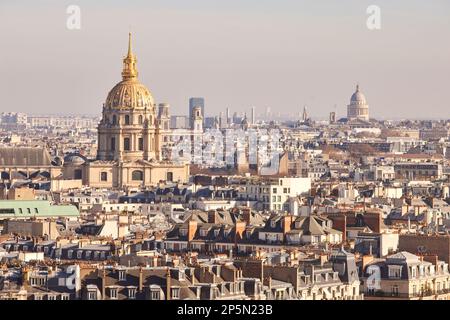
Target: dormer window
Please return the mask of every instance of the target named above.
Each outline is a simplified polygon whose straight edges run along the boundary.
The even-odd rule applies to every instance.
[[[89,291],[88,294],[88,300],[97,300],[97,295],[96,291]]]
[[[116,288],[110,288],[110,298],[113,299],[118,299],[118,289]]]
[[[118,271],[119,281],[126,281],[126,271],[124,270],[120,270]]]
[[[136,299],[136,288],[132,287],[134,288],[128,288],[128,298],[131,299]]]
[[[160,300],[160,290],[158,289],[151,289],[150,296],[151,300]]]
[[[172,288],[171,293],[172,299],[179,299],[180,297],[180,288]]]
[[[272,220],[270,224],[271,228],[275,228],[276,226],[276,221],[274,220]]]
[[[394,279],[400,279],[401,275],[402,266],[393,265],[389,265],[391,266],[388,266],[388,272],[389,278]]]

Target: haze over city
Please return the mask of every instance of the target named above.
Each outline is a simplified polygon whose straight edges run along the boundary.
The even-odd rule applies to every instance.
[[[37,1],[4,1],[0,2],[0,32],[2,44],[0,90],[2,97],[2,111],[15,111],[39,114],[74,113],[99,114],[109,89],[119,80],[129,30],[133,32],[140,80],[150,89],[156,101],[170,103],[172,114],[186,114],[189,97],[200,96],[206,99],[206,115],[216,115],[227,107],[234,111],[249,111],[253,105],[259,114],[269,107],[275,112],[299,114],[305,104],[312,118],[325,118],[336,108],[338,117],[345,116],[346,106],[357,82],[365,93],[374,118],[448,118],[450,70],[450,22],[450,4],[447,0],[413,1],[282,1],[213,1],[209,0],[177,1],[127,1],[126,5],[119,1]],[[366,8],[373,3],[381,8],[381,30],[368,30]],[[81,7],[81,30],[68,30],[66,8],[73,4]]]

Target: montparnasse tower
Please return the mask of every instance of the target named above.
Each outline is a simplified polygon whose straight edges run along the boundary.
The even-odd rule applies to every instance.
[[[160,144],[159,129],[156,114],[156,106],[151,92],[142,84],[138,81],[137,58],[133,52],[132,43],[132,37],[130,32],[129,38],[127,55],[123,59],[122,81],[115,85],[108,95],[106,101],[103,106],[102,117],[98,127],[98,146],[97,159],[111,161],[127,161],[144,160],[148,161],[160,159]]]

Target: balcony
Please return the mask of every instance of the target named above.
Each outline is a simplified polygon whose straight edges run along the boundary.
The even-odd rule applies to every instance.
[[[374,292],[365,292],[364,295],[367,298],[373,298],[371,299],[378,297],[382,298],[399,299],[405,299],[403,300],[411,299],[415,299],[428,298],[433,297],[439,295],[446,294],[450,293],[450,289],[446,289],[444,290],[426,290],[422,292],[414,293],[398,293],[378,291]]]

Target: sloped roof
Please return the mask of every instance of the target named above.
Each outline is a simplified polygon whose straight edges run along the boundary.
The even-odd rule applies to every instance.
[[[403,261],[407,263],[420,263],[419,257],[415,255],[405,251],[402,251],[395,254],[388,256],[387,259],[389,261],[395,260],[399,261]]]
[[[49,153],[46,148],[23,147],[0,147],[0,165],[9,166],[51,166],[51,158]]]

